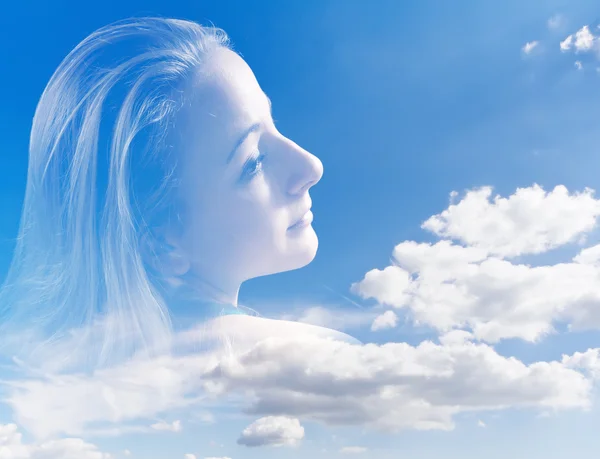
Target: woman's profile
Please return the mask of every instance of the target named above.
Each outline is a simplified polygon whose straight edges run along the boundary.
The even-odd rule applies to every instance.
[[[169,344],[172,328],[171,309],[182,304],[197,310],[237,312],[239,286],[249,279],[303,267],[312,261],[319,245],[312,223],[310,188],[320,180],[323,172],[321,161],[278,131],[271,116],[271,104],[247,63],[233,50],[225,31],[184,20],[157,18],[127,19],[101,28],[84,39],[59,65],[42,94],[33,121],[25,198],[15,254],[0,295],[3,344],[12,350],[27,343],[31,352],[67,338],[93,339],[97,345],[99,362],[127,352],[160,348]]]

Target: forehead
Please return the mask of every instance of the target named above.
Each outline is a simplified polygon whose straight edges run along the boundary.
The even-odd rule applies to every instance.
[[[194,77],[188,90],[190,103],[184,114],[184,128],[181,132],[181,139],[184,144],[184,150],[192,153],[194,158],[201,156],[203,161],[215,161],[224,163],[229,153],[242,133],[255,123],[269,123],[270,117],[269,100],[260,87],[253,72],[245,61],[238,55],[232,51],[223,48],[214,51],[209,55],[201,70]]]
[[[199,112],[209,111],[212,118],[220,116],[228,117],[231,122],[233,117],[245,117],[254,119],[262,114],[261,110],[268,106],[268,100],[261,88],[253,72],[246,62],[236,52],[223,48],[219,48],[211,53],[200,71],[195,77],[192,84],[192,107],[196,107]]]

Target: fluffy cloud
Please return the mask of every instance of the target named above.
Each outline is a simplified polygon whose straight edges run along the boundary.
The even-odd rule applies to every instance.
[[[597,45],[598,41],[598,37],[593,35],[593,34],[590,30],[589,26],[585,25],[574,34],[567,36],[560,44],[560,49],[564,52],[573,50],[576,53],[584,53],[593,50]]]
[[[252,401],[245,411],[249,414],[270,414],[290,415],[336,425],[351,424],[368,425],[392,432],[405,428],[428,429],[453,429],[453,415],[460,413],[522,407],[563,409],[588,407],[592,382],[581,373],[560,362],[540,362],[527,365],[513,358],[504,358],[488,345],[464,342],[441,345],[426,341],[414,347],[404,343],[370,344],[359,346],[329,340],[325,341],[318,339],[307,341],[300,346],[292,341],[275,339],[264,341],[238,358],[222,361],[211,375],[229,390],[244,390]]]
[[[364,298],[377,298],[380,303],[391,306],[400,307],[406,304],[411,300],[409,288],[412,284],[412,279],[409,272],[396,266],[390,266],[380,270],[377,269],[367,272],[362,280],[359,284],[354,284],[351,288],[352,292],[358,294]]]
[[[443,342],[424,341],[417,346],[400,343],[358,345],[319,336],[296,338],[275,337],[264,339],[250,347],[212,359],[202,356],[181,356],[143,364],[130,364],[111,375],[80,377],[54,375],[47,380],[29,381],[18,384],[19,394],[11,399],[14,412],[32,433],[55,433],[71,430],[82,432],[90,425],[102,420],[115,423],[129,419],[144,418],[154,411],[163,412],[186,403],[189,410],[199,408],[201,402],[215,400],[222,404],[233,403],[248,415],[266,417],[246,429],[241,438],[242,444],[294,441],[302,437],[298,420],[284,421],[277,416],[291,417],[335,425],[357,424],[387,431],[406,429],[453,429],[455,415],[459,413],[517,408],[548,409],[584,409],[588,407],[592,383],[593,356],[586,359],[575,355],[558,362],[539,362],[527,365],[514,358],[503,357],[488,345],[470,342],[468,334],[455,332],[445,336]],[[98,397],[98,387],[128,386],[135,387],[135,400],[127,387],[121,391],[113,390],[113,399]],[[158,397],[160,392],[170,395],[170,406]],[[163,378],[152,379],[147,376],[162,374]],[[125,411],[109,411],[111,405]]]
[[[13,424],[8,424],[4,425],[0,425],[0,458],[5,459],[113,459],[112,455],[99,451],[96,446],[77,438],[71,438],[49,441],[44,443],[27,445],[22,443],[22,435],[18,431],[17,425]]]
[[[225,316],[204,327],[191,329],[177,336],[178,352],[151,360],[135,359],[122,366],[100,370],[91,375],[33,375],[29,379],[10,382],[7,402],[13,409],[19,423],[35,435],[81,434],[106,423],[121,429],[148,429],[146,419],[166,416],[175,410],[205,412],[205,403],[232,403],[250,417],[262,417],[243,432],[239,441],[244,445],[292,444],[304,437],[300,419],[331,425],[362,425],[386,431],[406,429],[453,429],[456,415],[519,408],[537,410],[588,409],[593,386],[600,375],[599,350],[593,349],[548,362],[525,363],[499,354],[490,344],[509,337],[538,341],[560,321],[573,328],[600,327],[600,245],[584,248],[570,260],[552,265],[532,266],[509,258],[527,254],[538,254],[568,243],[580,242],[596,227],[599,205],[591,190],[571,194],[562,186],[548,193],[535,184],[507,198],[491,197],[491,188],[468,191],[462,200],[424,222],[423,228],[448,239],[434,243],[402,242],[394,248],[392,266],[371,270],[351,288],[357,294],[396,309],[371,317],[373,329],[393,326],[401,309],[418,324],[431,326],[440,336],[413,346],[404,343],[362,344],[342,333],[303,323],[242,316]],[[225,348],[206,350],[203,344],[219,341]],[[312,316],[328,317],[321,309]]]
[[[250,447],[265,446],[297,446],[304,437],[304,429],[301,425],[299,419],[283,416],[268,416],[257,420],[247,427],[242,433],[237,442],[238,444]]]
[[[563,356],[562,363],[566,368],[574,368],[585,372],[595,379],[600,379],[600,349],[589,349],[584,352],[577,352],[570,356],[567,355]]]
[[[513,263],[494,257],[481,256],[480,250],[454,245],[446,240],[435,244],[407,242],[397,245],[393,254],[399,265],[368,272],[362,281],[353,286],[353,291],[365,298],[374,298],[382,304],[409,309],[416,323],[428,325],[442,332],[457,328],[465,328],[472,331],[478,339],[493,343],[508,338],[519,338],[529,341],[537,341],[553,331],[555,322],[568,322],[573,329],[600,328],[600,267],[596,264],[583,263],[584,255],[578,255],[575,261],[545,266],[534,266]],[[402,289],[390,279],[394,277],[402,279],[411,278],[410,282]]]
[[[388,310],[382,314],[377,317],[373,322],[371,328],[372,331],[377,331],[382,329],[393,328],[397,326],[398,318],[394,311]]]
[[[593,190],[587,189],[580,193],[570,193],[565,186],[556,186],[553,191],[546,192],[538,184],[525,188],[519,188],[509,199],[497,195],[491,201],[492,187],[485,187],[468,191],[463,199],[456,205],[452,205],[440,214],[432,216],[421,227],[441,237],[459,241],[471,247],[480,248],[492,255],[503,257],[512,257],[525,254],[538,254],[576,240],[581,235],[595,228],[600,210],[600,201],[594,198]]]
[[[586,247],[572,261],[551,265],[533,266],[507,261],[503,257],[527,254],[537,254],[580,239],[595,228],[599,207],[591,190],[571,194],[563,187],[556,187],[553,192],[545,193],[538,185],[520,190],[507,199],[497,197],[490,203],[490,188],[469,191],[462,201],[426,221],[423,227],[439,235],[462,241],[466,247],[444,239],[434,244],[409,241],[397,245],[393,252],[394,264],[381,270],[375,269],[366,273],[363,279],[352,286],[352,292],[366,299],[372,298],[381,304],[408,310],[416,323],[429,326],[443,333],[456,329],[466,330],[477,339],[492,343],[508,338],[518,338],[534,342],[554,331],[555,322],[568,323],[572,329],[600,328],[600,247]]]
[[[576,54],[583,54],[593,52],[595,52],[598,57],[600,57],[600,46],[597,45],[600,43],[600,38],[594,34],[586,24],[574,34],[570,35],[560,42],[560,50],[563,52],[573,52]],[[575,67],[578,71],[583,69],[583,63],[580,59],[575,62]]]

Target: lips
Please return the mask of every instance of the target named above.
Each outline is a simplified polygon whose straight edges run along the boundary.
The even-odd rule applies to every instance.
[[[291,230],[305,227],[311,224],[313,219],[313,214],[309,209],[304,215],[291,226],[287,229]]]

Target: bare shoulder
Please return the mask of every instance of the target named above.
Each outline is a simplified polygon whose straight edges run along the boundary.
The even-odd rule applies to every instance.
[[[324,327],[304,323],[295,321],[272,319],[261,317],[242,315],[226,315],[214,319],[209,327],[216,333],[225,333],[228,335],[253,341],[258,341],[270,337],[279,337],[292,339],[306,337],[329,338],[353,344],[362,344],[359,340],[345,333]]]

